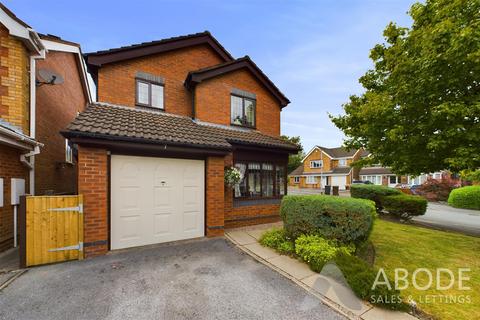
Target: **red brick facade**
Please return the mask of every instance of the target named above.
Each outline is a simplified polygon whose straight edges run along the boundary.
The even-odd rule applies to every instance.
[[[3,178],[3,186],[4,190],[3,195],[4,199],[3,207],[0,207],[0,252],[13,247],[13,207],[11,204],[11,196],[10,190],[11,184],[10,178],[21,178],[26,180],[26,186],[28,189],[28,169],[19,162],[21,151],[0,144],[0,178]]]
[[[53,51],[48,51],[45,60],[38,60],[36,70],[46,69],[61,75],[65,80],[62,84],[38,86],[36,92],[36,139],[44,144],[40,154],[35,157],[35,195],[54,194],[75,194],[77,185],[75,164],[66,163],[65,152],[65,138],[60,134],[80,111],[84,111],[87,101],[83,88],[76,56],[72,53]]]
[[[156,55],[109,64],[99,69],[98,74],[98,101],[135,107],[135,78],[137,72],[144,72],[156,75],[165,78],[164,93],[164,106],[166,112],[188,116],[192,116],[192,94],[184,87],[184,82],[187,76],[188,72],[199,69],[218,64],[224,61],[207,45],[201,45],[178,50],[172,51]]]
[[[224,231],[224,159],[221,157],[208,157],[206,163],[206,195],[207,193],[206,202],[206,236],[218,236],[223,235]]]
[[[106,150],[79,146],[78,153],[78,192],[84,196],[84,247],[86,257],[91,257],[108,252],[108,237],[109,233],[108,218],[108,155]]]
[[[195,91],[195,106],[196,118],[203,121],[226,125],[230,125],[231,121],[230,116],[230,95],[233,88],[242,90],[256,94],[256,129],[261,132],[273,136],[280,136],[280,106],[278,102],[249,71],[242,69],[203,82],[197,85]]]

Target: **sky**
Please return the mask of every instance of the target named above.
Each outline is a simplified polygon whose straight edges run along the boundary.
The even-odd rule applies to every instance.
[[[344,134],[331,123],[328,114],[338,115],[342,113],[342,105],[348,101],[350,95],[362,93],[362,88],[358,82],[359,77],[373,66],[368,53],[375,44],[383,42],[382,33],[387,24],[392,21],[402,26],[410,26],[411,20],[407,13],[414,0],[347,0],[287,1],[259,0],[234,1],[230,0],[216,1],[212,0],[110,1],[7,0],[2,2],[19,17],[40,33],[50,33],[81,44],[84,53],[208,30],[236,58],[249,55],[292,102],[281,112],[281,134],[300,137],[306,151],[317,145],[328,147],[341,146]]]

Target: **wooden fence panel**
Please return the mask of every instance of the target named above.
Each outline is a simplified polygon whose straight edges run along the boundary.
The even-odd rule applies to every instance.
[[[25,212],[26,236],[25,243],[26,266],[31,266],[72,260],[83,259],[83,195],[73,195],[71,196],[26,196]]]

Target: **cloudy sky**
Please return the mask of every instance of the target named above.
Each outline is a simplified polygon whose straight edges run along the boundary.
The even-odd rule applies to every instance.
[[[358,83],[358,78],[371,67],[369,51],[375,44],[383,41],[382,31],[391,20],[403,26],[409,26],[411,22],[407,12],[414,0],[371,0],[263,1],[259,0],[235,1],[228,0],[158,1],[98,1],[8,0],[2,2],[18,16],[39,32],[58,35],[65,39],[81,43],[83,52],[88,52],[208,30],[237,58],[248,54],[266,74],[270,77],[292,102],[282,113],[282,134],[300,136],[307,151],[315,144],[330,147],[341,145],[344,136],[329,120],[328,113],[337,114],[342,113],[342,106],[351,94],[361,93],[362,89]]]

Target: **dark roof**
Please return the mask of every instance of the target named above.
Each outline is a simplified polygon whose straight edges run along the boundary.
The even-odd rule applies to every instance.
[[[1,2],[0,5],[0,9],[2,9],[8,15],[13,19],[23,26],[27,28],[31,28],[30,26],[20,19],[11,11],[4,5]]]
[[[38,33],[39,37],[43,40],[48,40],[52,41],[66,44],[75,46],[80,47],[80,44],[75,42],[65,40],[58,36],[50,34],[46,34]]]
[[[302,175],[304,170],[304,168],[303,164],[301,165],[295,169],[290,173],[289,172],[289,176],[291,176]]]
[[[349,150],[343,147],[329,148],[318,146],[322,150],[333,158],[340,158],[349,157],[353,157],[357,151],[356,149],[349,149]]]
[[[280,103],[283,108],[290,103],[290,101],[249,57],[249,55],[235,60],[212,66],[189,72],[189,73],[185,82],[187,87],[191,87],[205,80],[211,79],[211,78],[244,68],[249,70],[266,88]]]
[[[231,150],[233,145],[241,145],[275,149],[285,152],[297,152],[299,147],[281,139],[266,135],[254,130],[230,127],[207,123],[197,122],[188,117],[170,114],[157,111],[141,110],[130,107],[99,103],[90,105],[72,121],[62,134],[68,138],[83,137],[121,141],[133,141],[137,142],[214,149]]]
[[[89,53],[85,54],[88,65],[98,67],[103,64],[126,60],[163,52],[169,51],[195,45],[205,44],[209,44],[217,53],[220,56],[226,61],[230,61],[234,59],[230,53],[212,36],[210,32],[204,30],[204,32],[180,36],[168,38],[160,40],[142,43]]]
[[[359,175],[363,175],[386,174],[393,174],[390,168],[382,167],[365,167],[360,169]]]

